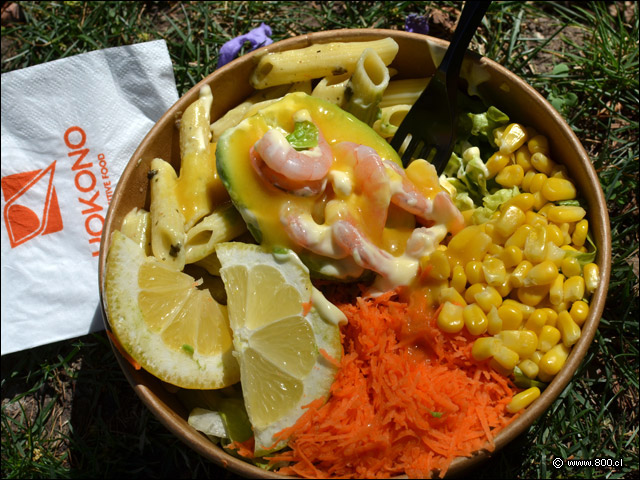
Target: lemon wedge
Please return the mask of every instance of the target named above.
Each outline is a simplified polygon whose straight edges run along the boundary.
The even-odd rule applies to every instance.
[[[304,412],[303,407],[318,398],[327,397],[337,369],[336,364],[342,356],[339,325],[347,321],[345,316],[312,286],[308,270],[293,251],[286,249],[270,250],[265,247],[237,242],[217,244],[216,252],[222,266],[220,273],[226,289],[228,312],[235,350],[240,366],[242,391],[248,416],[254,432],[256,456],[280,448],[286,442],[274,440],[274,434],[294,424]]]
[[[198,289],[198,283],[193,277],[173,269],[153,257],[147,257],[140,246],[120,232],[114,231],[106,263],[105,290],[105,302],[109,323],[119,343],[130,356],[151,374],[168,383],[187,389],[215,389],[227,386],[239,381],[239,365],[233,354],[232,334],[229,326],[226,306],[217,303],[207,290]]]

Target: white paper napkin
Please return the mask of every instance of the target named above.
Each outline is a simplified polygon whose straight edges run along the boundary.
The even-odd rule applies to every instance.
[[[100,236],[109,201],[121,173],[138,145],[157,120],[178,98],[171,62],[165,42],[161,40],[91,52],[4,74],[1,78],[1,203],[2,215],[1,240],[1,355],[49,343],[72,338],[104,328],[99,311],[98,256]]]

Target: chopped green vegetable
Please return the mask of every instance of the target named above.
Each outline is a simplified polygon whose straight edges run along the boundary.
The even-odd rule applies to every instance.
[[[300,122],[296,122],[294,129],[286,138],[293,148],[299,151],[312,148],[318,146],[318,129],[312,122],[306,121],[302,121]]]
[[[185,344],[183,344],[181,348],[182,350],[190,355],[193,355],[194,351],[194,349],[191,345]]]
[[[525,375],[519,367],[515,366],[513,371],[514,373],[514,382],[516,386],[520,388],[527,389],[533,387],[538,387],[541,391],[545,389],[547,385],[546,383],[531,379]]]

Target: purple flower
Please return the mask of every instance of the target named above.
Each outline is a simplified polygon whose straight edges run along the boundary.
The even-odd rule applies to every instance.
[[[407,16],[405,22],[405,30],[409,32],[419,33],[424,34],[428,34],[429,32],[428,20],[427,16],[412,13]]]
[[[254,50],[257,48],[271,44],[273,42],[270,37],[272,33],[271,27],[263,23],[258,27],[253,29],[247,33],[236,37],[223,44],[219,53],[218,68],[232,61],[236,56],[246,42],[249,42],[251,46],[250,51]]]

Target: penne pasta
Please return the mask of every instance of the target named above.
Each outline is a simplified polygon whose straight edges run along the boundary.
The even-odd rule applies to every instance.
[[[382,108],[398,105],[413,105],[424,89],[429,82],[429,78],[418,78],[416,79],[408,79],[394,80],[390,81],[388,86],[383,95],[380,106]]]
[[[186,256],[185,251],[186,235],[184,227],[184,219],[176,193],[177,176],[172,166],[161,158],[156,158],[151,162],[150,181],[150,188],[151,202],[150,206],[151,224],[151,243],[153,255],[162,261],[180,271],[184,268]]]
[[[244,119],[252,115],[259,110],[267,106],[274,101],[289,93],[301,91],[311,95],[311,81],[304,81],[286,85],[275,86],[265,90],[259,91],[248,99],[229,111],[222,117],[211,124],[210,128],[212,135],[212,141],[217,142],[219,138],[226,129],[234,127]]]
[[[373,124],[379,112],[379,105],[382,98],[383,94],[389,83],[389,73],[386,66],[376,51],[370,48],[366,48],[363,52],[349,81],[346,88],[343,109],[352,114],[365,123],[369,125]]]
[[[181,118],[179,129],[181,163],[180,172],[176,187],[176,193],[185,221],[185,230],[196,224],[199,220],[210,213],[220,197],[226,197],[222,185],[217,189],[219,193],[215,195],[216,185],[221,183],[215,178],[215,153],[210,142],[210,112],[213,99],[210,86],[206,86],[201,89],[199,98],[186,109]]]
[[[241,216],[230,202],[220,206],[187,232],[186,237],[185,259],[186,263],[195,263],[210,255],[215,251],[215,247],[218,243],[232,240],[241,234],[246,231],[247,227]]]
[[[217,255],[214,250],[214,252],[195,262],[194,261],[194,265],[204,268],[211,275],[220,276],[220,272],[221,265]]]
[[[351,77],[348,73],[342,75],[325,77],[320,80],[311,93],[312,96],[317,97],[335,104],[339,106],[343,104],[346,87]]]
[[[151,219],[150,212],[136,207],[131,210],[124,218],[121,228],[121,232],[126,236],[133,240],[145,251],[145,255],[149,256],[152,254],[151,249],[151,237],[150,233],[151,227]]]
[[[395,134],[399,126],[411,108],[411,105],[406,104],[402,105],[397,105],[381,108],[380,118],[375,121],[373,125],[374,130],[381,136],[386,139],[392,138]]]
[[[379,40],[360,42],[317,44],[301,49],[280,52],[266,53],[259,60],[250,81],[254,88],[261,89],[272,86],[344,74],[353,72],[359,59],[366,48],[372,48],[377,52],[385,65],[389,65],[398,52],[398,45],[391,37]]]

